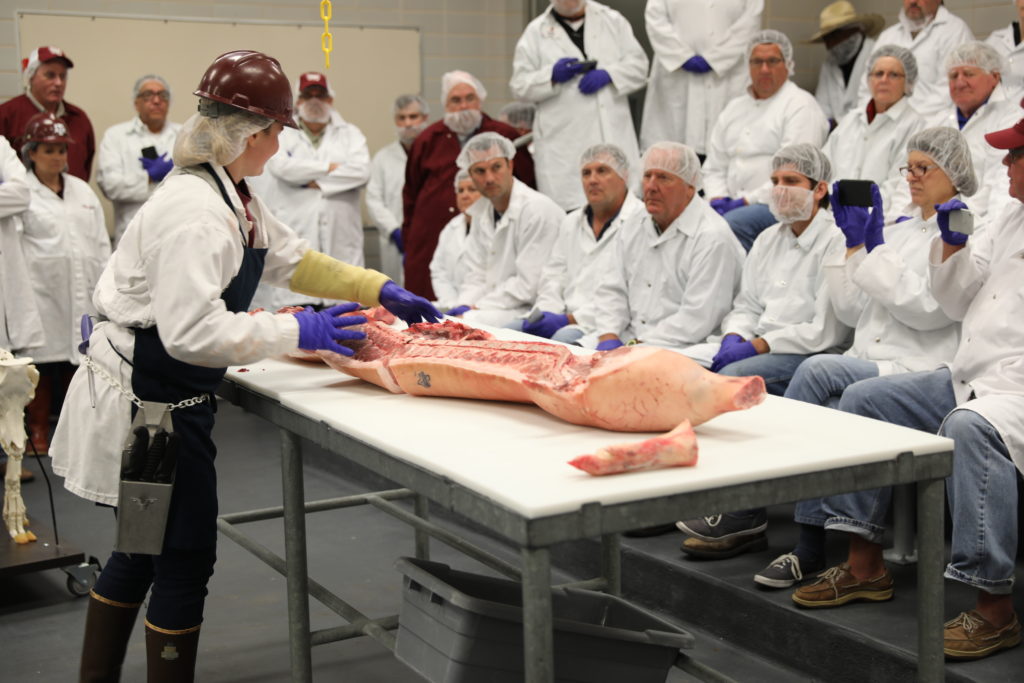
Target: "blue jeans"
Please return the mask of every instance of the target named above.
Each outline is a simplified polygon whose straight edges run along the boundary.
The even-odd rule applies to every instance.
[[[765,380],[767,391],[773,395],[781,396],[786,392],[786,388],[798,367],[809,357],[805,355],[767,353],[753,356],[729,364],[720,369],[717,374],[736,377],[754,375],[759,375]]]
[[[770,211],[767,204],[752,204],[740,207],[726,213],[722,216],[727,222],[746,252],[748,252],[757,236],[766,228],[779,222]]]

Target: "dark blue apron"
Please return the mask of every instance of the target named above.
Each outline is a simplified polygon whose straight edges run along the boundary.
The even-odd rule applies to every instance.
[[[165,537],[165,547],[184,548],[208,548],[216,545],[218,509],[214,461],[217,451],[211,436],[216,408],[213,394],[226,372],[226,368],[211,368],[192,365],[173,358],[167,353],[160,339],[157,326],[136,330],[133,361],[132,390],[141,400],[165,403],[175,403],[203,393],[211,394],[210,400],[190,407],[177,409],[171,413],[173,428],[179,439],[179,448],[174,487]],[[247,311],[262,275],[266,250],[245,246],[243,258],[238,271],[221,296],[228,310],[235,313]],[[222,182],[209,164],[201,165],[213,179],[226,204],[233,209],[230,199]],[[248,243],[240,223],[243,245]],[[133,405],[133,418],[137,408]]]

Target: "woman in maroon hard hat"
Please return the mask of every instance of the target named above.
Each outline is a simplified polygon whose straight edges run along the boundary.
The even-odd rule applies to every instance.
[[[149,592],[145,626],[149,680],[192,681],[207,583],[215,561],[217,507],[212,395],[228,366],[249,363],[299,348],[352,354],[337,342],[364,336],[345,327],[366,320],[361,317],[335,317],[357,304],[293,314],[246,313],[259,279],[314,296],[384,306],[408,322],[441,318],[431,304],[399,287],[379,272],[351,266],[309,249],[308,243],[274,218],[243,180],[261,173],[267,160],[277,151],[281,126],[294,126],[290,83],[276,60],[259,52],[235,51],[220,56],[209,66],[196,91],[200,110],[184,126],[173,149],[175,168],[132,220],[101,278],[94,299],[101,318],[92,332],[85,361],[74,377],[51,448],[56,472],[66,477],[66,487],[81,497],[117,506],[122,451],[137,404],[154,402],[169,410],[178,455],[168,521],[160,555],[113,552],[91,593],[80,674],[82,680],[116,680],[137,610]]]

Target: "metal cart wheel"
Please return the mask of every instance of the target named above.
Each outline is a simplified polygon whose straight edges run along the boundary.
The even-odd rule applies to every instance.
[[[87,596],[95,585],[97,581],[99,572],[101,569],[99,562],[93,557],[89,557],[90,561],[82,563],[74,567],[64,568],[64,570],[67,575],[66,586],[70,593],[77,597]]]

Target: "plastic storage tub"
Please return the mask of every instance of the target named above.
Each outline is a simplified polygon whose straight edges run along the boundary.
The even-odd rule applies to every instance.
[[[446,565],[412,558],[400,558],[395,567],[404,574],[404,588],[395,653],[397,658],[433,683],[520,683],[524,680],[521,585],[516,582],[454,570]],[[555,682],[561,683],[664,683],[680,649],[693,647],[691,634],[619,598],[599,592],[570,588],[552,588]]]

